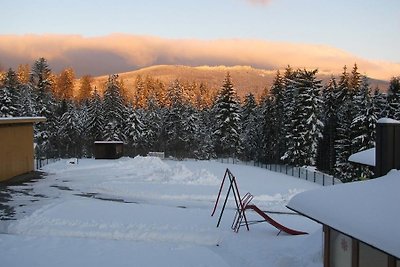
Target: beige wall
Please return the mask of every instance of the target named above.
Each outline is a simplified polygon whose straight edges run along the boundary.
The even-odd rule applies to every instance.
[[[25,123],[23,124],[8,124],[0,125],[0,181],[3,181],[24,173],[29,172],[34,170],[34,165],[33,158],[34,160],[33,141],[33,123]]]

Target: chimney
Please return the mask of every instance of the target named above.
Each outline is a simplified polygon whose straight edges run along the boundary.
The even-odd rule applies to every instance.
[[[385,176],[391,169],[400,169],[400,121],[395,120],[387,118],[382,118],[377,121],[376,130],[376,149],[375,160],[376,158],[375,167],[375,177]]]

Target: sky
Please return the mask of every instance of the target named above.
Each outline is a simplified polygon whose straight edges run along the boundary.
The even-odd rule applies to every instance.
[[[71,35],[77,35],[86,40],[110,36],[117,33],[125,36],[148,37],[158,38],[168,42],[184,40],[196,41],[201,44],[205,42],[219,42],[223,40],[238,41],[253,41],[280,44],[322,46],[349,54],[356,60],[361,59],[376,63],[394,64],[395,71],[400,65],[400,18],[398,14],[400,7],[400,0],[235,0],[204,0],[200,1],[180,0],[150,0],[142,1],[116,0],[112,1],[98,0],[55,0],[13,0],[2,3],[2,17],[3,25],[0,29],[0,37],[9,36],[20,37],[32,34],[46,37],[55,35],[67,37]],[[0,44],[0,64],[7,63],[10,56],[2,57],[1,53],[6,53]],[[280,65],[295,64],[301,65],[301,62],[292,62],[288,56]],[[133,67],[142,67],[142,65],[127,63]],[[234,63],[231,58],[227,63]],[[343,64],[354,64],[350,61]],[[34,52],[30,51],[31,58]]]

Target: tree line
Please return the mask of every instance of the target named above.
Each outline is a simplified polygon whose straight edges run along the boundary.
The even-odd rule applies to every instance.
[[[400,119],[400,80],[397,76],[391,79],[387,93],[372,89],[366,76],[360,75],[356,63],[350,72],[346,67],[338,78],[333,77],[325,85],[316,77],[318,70],[293,69],[289,66],[281,73],[277,71],[271,88],[267,88],[259,100],[250,93],[241,101],[236,92],[229,72],[215,95],[204,84],[184,83],[176,80],[167,85],[150,77],[137,77],[133,97],[129,96],[122,80],[116,75],[110,75],[105,85],[104,93],[100,94],[97,88],[92,88],[90,76],[82,76],[77,96],[73,94],[74,70],[68,69],[54,76],[45,58],[40,58],[30,67],[24,66],[15,71],[11,69],[4,73],[0,85],[0,117],[31,116],[44,116],[48,120],[35,126],[36,155],[48,157],[92,157],[94,140],[117,140],[125,142],[125,154],[131,156],[140,154],[144,155],[151,151],[164,151],[167,155],[179,158],[209,159],[219,157],[232,157],[264,163],[289,164],[295,166],[314,165],[320,170],[334,175],[345,181],[367,178],[373,175],[368,168],[357,168],[347,161],[351,154],[375,146],[375,125],[378,118],[385,117]]]

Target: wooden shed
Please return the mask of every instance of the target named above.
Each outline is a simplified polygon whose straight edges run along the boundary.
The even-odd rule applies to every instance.
[[[94,153],[95,159],[117,159],[123,156],[123,147],[124,143],[121,141],[95,141],[94,146]]]
[[[19,175],[30,172],[34,170],[34,152],[33,129],[33,124],[37,122],[43,122],[47,119],[43,117],[14,117],[10,118],[0,118],[0,181],[4,181]]]

